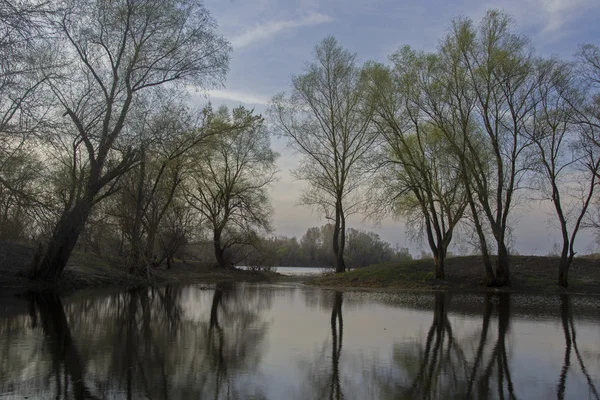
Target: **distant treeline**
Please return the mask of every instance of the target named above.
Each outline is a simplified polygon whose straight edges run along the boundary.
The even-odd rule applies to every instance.
[[[260,251],[240,262],[248,265],[257,264],[269,266],[322,267],[332,267],[335,261],[331,250],[331,245],[333,225],[327,224],[320,227],[309,228],[299,241],[296,237],[277,236],[261,239],[260,244]],[[413,260],[408,248],[395,247],[384,241],[376,233],[367,231],[350,228],[347,233],[347,242],[345,256],[347,268],[353,269],[380,263]]]

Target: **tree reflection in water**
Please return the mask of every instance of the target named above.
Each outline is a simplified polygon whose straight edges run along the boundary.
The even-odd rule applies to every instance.
[[[380,398],[427,399],[444,399],[449,398],[472,399],[516,399],[519,395],[515,392],[510,359],[510,348],[507,340],[510,334],[511,302],[509,293],[486,294],[484,299],[481,328],[476,335],[462,335],[460,339],[455,338],[448,317],[448,305],[450,301],[450,295],[445,293],[436,293],[434,297],[433,321],[423,343],[417,339],[416,343],[394,346],[393,365],[389,371],[374,369],[369,378],[376,380]],[[577,347],[576,336],[569,296],[561,295],[561,318],[566,341],[564,362],[557,387],[557,397],[561,399],[565,398],[566,383],[573,351],[589,387],[590,397],[598,399],[598,393],[593,381],[586,369],[583,358]],[[497,325],[496,335],[491,327],[494,315]],[[477,343],[473,351],[470,351],[473,343]]]
[[[577,344],[576,333],[575,326],[573,320],[571,301],[569,296],[562,294],[560,297],[560,310],[562,325],[565,337],[565,354],[563,367],[561,371],[557,388],[557,398],[563,400],[565,395],[567,378],[571,362],[571,355],[573,349],[575,352],[577,361],[586,379],[589,389],[590,396],[599,400],[599,395],[596,387],[587,370]]]
[[[68,398],[70,390],[74,399],[91,399],[96,398],[86,386],[84,378],[84,367],[72,338],[71,331],[61,301],[57,295],[49,293],[36,293],[29,296],[29,308],[32,328],[36,328],[39,320],[52,358],[52,373],[55,379],[56,398]]]
[[[341,399],[343,396],[340,385],[339,370],[339,360],[341,352],[343,340],[343,325],[342,306],[343,296],[342,292],[335,291],[335,294],[331,317],[332,345],[332,362],[331,385],[330,399]]]
[[[38,398],[74,399],[134,398],[185,399],[212,398],[216,399],[245,397],[262,398],[260,377],[257,372],[263,352],[262,343],[268,328],[264,315],[271,305],[271,292],[219,285],[214,291],[168,287],[157,289],[132,290],[97,301],[92,299],[63,304],[58,296],[47,294],[32,294],[29,299],[30,326],[10,322],[9,328],[19,327],[22,336],[27,328],[43,334],[43,346],[34,347],[33,363],[23,364],[22,371],[10,370],[12,378],[0,377],[0,388]],[[32,364],[37,370],[28,383],[22,379]],[[194,303],[201,307],[203,302],[206,316],[194,315]]]
[[[328,348],[329,338],[326,339],[322,346],[314,352],[315,357],[301,357],[297,362],[301,373],[298,379],[300,386],[300,393],[296,393],[290,398],[307,399],[325,399],[336,400],[344,398],[343,387],[340,377],[340,360],[343,343],[344,326],[342,309],[343,299],[343,293],[338,291],[323,291],[320,298],[315,297],[308,300],[313,307],[317,307],[331,309],[330,318],[331,344],[330,351]]]
[[[269,313],[274,294],[290,299],[287,289],[244,285],[217,285],[214,290],[195,286],[134,290],[97,297],[87,295],[63,301],[53,294],[36,294],[15,302],[14,313],[0,315],[0,396],[67,399],[121,398],[184,399],[267,398],[267,394],[302,399],[376,398],[381,399],[466,399],[546,397],[598,399],[597,367],[594,328],[598,318],[576,324],[572,309],[581,301],[562,295],[554,310],[549,297],[531,307],[507,293],[490,293],[469,297],[439,293],[410,298],[411,306],[380,305],[367,296],[323,290],[304,289],[311,302],[295,318],[320,321],[319,325],[293,331],[295,348],[290,349],[282,334],[291,332],[287,326],[270,327],[269,315],[287,321],[291,313],[284,303]],[[554,323],[558,321],[559,337],[548,335],[552,342],[521,351],[534,336],[522,337],[523,328],[542,336]],[[544,362],[541,376],[535,371],[535,383],[526,370],[533,355]],[[514,320],[511,314],[537,315],[539,305],[548,317],[542,321]],[[402,316],[396,331],[381,325],[381,318]],[[287,355],[294,360],[299,351],[302,358],[290,365]],[[304,356],[317,340],[318,345],[309,356]],[[268,332],[272,344],[269,349],[265,346]],[[372,321],[374,326],[360,326],[365,320]],[[389,329],[385,333],[372,330],[385,327]]]

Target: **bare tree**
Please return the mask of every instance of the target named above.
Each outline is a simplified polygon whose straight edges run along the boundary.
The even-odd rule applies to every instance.
[[[45,124],[45,115],[50,104],[42,89],[46,80],[39,72],[42,65],[52,65],[56,59],[40,44],[49,33],[43,22],[44,17],[51,14],[50,2],[28,0],[2,1],[0,3],[0,191],[15,200],[19,199],[31,204],[36,204],[36,193],[31,192],[30,185],[22,186],[22,180],[14,182],[16,169],[23,177],[24,169],[32,165],[22,161],[35,158],[33,140]],[[31,180],[41,177],[40,168],[33,168],[25,172]]]
[[[268,197],[267,189],[274,180],[276,171],[275,162],[278,155],[270,149],[269,135],[260,116],[254,116],[252,112],[241,107],[234,109],[231,116],[226,108],[220,108],[221,124],[240,128],[223,130],[229,131],[212,137],[212,142],[196,156],[198,162],[185,183],[185,194],[190,206],[194,207],[204,218],[211,234],[217,266],[224,268],[232,263],[226,252],[232,247],[239,244],[252,244],[260,232],[266,233],[271,231],[270,222],[271,209]]]
[[[278,133],[289,139],[290,146],[303,156],[300,167],[292,172],[296,177],[307,182],[309,186],[303,193],[301,204],[314,206],[334,223],[332,247],[335,258],[336,272],[345,272],[344,257],[346,218],[359,209],[362,200],[358,190],[367,178],[365,160],[377,137],[370,125],[371,111],[363,96],[361,71],[356,65],[356,55],[342,48],[333,37],[327,37],[315,47],[315,60],[308,66],[303,74],[292,78],[292,92],[289,98],[282,93],[273,98],[270,113]]]
[[[558,272],[558,285],[568,287],[569,268],[575,255],[574,243],[594,194],[600,165],[599,148],[590,140],[588,125],[577,122],[577,116],[583,101],[574,73],[569,65],[554,60],[540,61],[539,72],[543,77],[535,92],[538,98],[531,124],[526,126],[526,133],[535,145],[535,159],[539,178],[538,187],[543,195],[552,202],[560,228],[562,239]]]
[[[87,165],[84,188],[78,196],[73,198],[60,217],[37,265],[32,267],[31,278],[55,280],[63,270],[94,205],[112,192],[114,181],[137,164],[140,156],[139,151],[131,146],[119,147],[119,140],[128,122],[128,115],[140,93],[168,83],[187,82],[204,87],[221,81],[227,69],[230,47],[226,40],[215,33],[215,23],[202,5],[193,0],[179,0],[138,2],[134,1],[77,0],[60,3],[62,12],[49,20],[58,37],[52,44],[68,64],[66,68],[51,71],[48,83],[61,108],[61,113],[77,131],[77,139],[74,143],[74,151],[82,153]]]

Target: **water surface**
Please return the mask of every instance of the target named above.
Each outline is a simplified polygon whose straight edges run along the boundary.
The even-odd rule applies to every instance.
[[[441,293],[395,293],[339,292],[296,285],[241,284],[208,286],[198,285],[96,293],[84,292],[64,299],[41,293],[27,297],[0,299],[0,399],[44,398],[74,399],[329,399],[449,399],[454,398],[597,399],[600,386],[600,297],[532,296],[509,294],[452,295]]]
[[[272,267],[272,271],[288,276],[316,276],[325,273],[334,271],[332,268],[325,268],[303,267],[277,266]],[[239,269],[245,269],[250,268],[245,266],[240,266]]]

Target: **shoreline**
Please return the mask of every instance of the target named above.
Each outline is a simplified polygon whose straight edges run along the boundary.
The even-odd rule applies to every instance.
[[[55,283],[32,281],[23,276],[11,277],[0,276],[0,297],[7,296],[16,296],[39,292],[52,292],[62,296],[68,296],[77,293],[90,290],[127,290],[141,288],[161,287],[166,285],[236,283],[241,282],[270,282],[279,281],[283,278],[280,274],[255,271],[220,270],[212,269],[208,271],[197,271],[169,272],[161,271],[159,276],[155,275],[153,279],[149,280],[147,278],[131,276],[127,279],[110,279],[99,281],[84,281],[68,271]],[[182,268],[178,266],[174,268]]]
[[[196,283],[247,282],[265,282],[280,279],[281,275],[272,272],[246,271],[235,269],[229,269],[223,270],[216,267],[209,267],[198,262],[188,261],[176,261],[170,270],[163,266],[153,269],[150,279],[145,276],[138,276],[127,273],[123,260],[103,258],[90,253],[74,252],[65,270],[57,282],[51,283],[40,281],[33,281],[28,279],[27,272],[35,251],[34,247],[27,244],[0,241],[0,296],[6,296],[48,291],[54,292],[62,296],[89,289],[117,288],[126,289],[141,287],[150,287],[169,284]]]
[[[569,285],[566,289],[557,285],[558,257],[528,256],[512,256],[511,281],[510,285],[502,287],[486,287],[483,281],[483,269],[478,256],[448,258],[446,265],[446,280],[434,279],[432,260],[415,260],[407,262],[372,265],[340,274],[328,274],[311,279],[305,284],[336,290],[439,291],[468,293],[505,292],[529,294],[551,294],[600,295],[600,260],[587,258],[575,258],[571,267]]]
[[[559,287],[556,282],[558,258],[538,256],[513,256],[511,268],[511,286],[488,288],[483,283],[483,271],[479,256],[452,257],[446,260],[446,280],[434,280],[432,260],[414,260],[405,262],[373,265],[338,274],[288,276],[273,272],[236,269],[223,269],[208,266],[196,261],[176,261],[171,269],[160,267],[153,269],[151,277],[130,275],[126,271],[123,260],[103,258],[90,253],[74,252],[68,265],[57,283],[49,283],[29,280],[26,274],[35,250],[31,245],[0,241],[0,296],[25,294],[30,292],[51,291],[62,296],[89,289],[105,289],[112,288],[125,289],[170,285],[204,283],[209,284],[235,282],[295,282],[333,290],[390,291],[437,291],[471,293],[500,293],[600,295],[600,259],[580,257],[574,258],[570,274],[570,284],[568,288]]]

